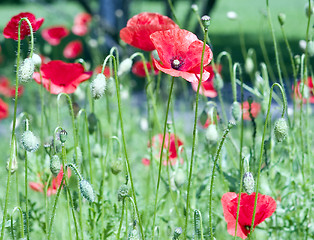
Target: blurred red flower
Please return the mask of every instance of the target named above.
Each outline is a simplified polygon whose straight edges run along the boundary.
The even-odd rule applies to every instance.
[[[104,72],[105,77],[108,78],[110,77],[110,68],[109,67],[105,67]],[[98,66],[95,68],[95,73],[99,74],[100,72],[101,74],[102,69],[102,65]]]
[[[314,88],[313,84],[312,77],[308,77],[307,79],[307,83],[304,85],[307,85],[310,91],[309,101],[310,103],[314,103]],[[301,93],[302,89],[300,89],[300,85],[301,81],[298,81],[297,86],[294,92],[295,92],[295,95],[298,99],[302,99],[302,95]],[[304,102],[306,102],[306,99],[303,99]]]
[[[138,61],[134,63],[132,67],[132,73],[138,76],[139,77],[146,77],[146,74],[144,69],[144,65],[143,61]],[[148,62],[146,62],[146,64],[149,74],[151,71],[151,64]],[[153,61],[154,73],[156,75],[157,75],[159,71],[156,67],[156,66]]]
[[[255,192],[250,195],[242,192],[241,197],[239,215],[237,229],[237,236],[245,240],[250,231],[254,207],[255,197]],[[235,227],[236,223],[237,209],[239,194],[232,192],[228,192],[223,195],[221,201],[223,209],[225,220],[227,223],[227,230],[230,235],[235,236]],[[275,212],[276,208],[276,201],[271,197],[266,195],[258,194],[256,212],[253,229],[267,218],[268,218]]]
[[[41,32],[42,37],[51,45],[55,46],[59,44],[61,40],[69,34],[69,33],[68,29],[63,26],[53,26],[45,29]]]
[[[10,38],[16,40],[18,40],[18,30],[19,22],[21,18],[27,18],[30,22],[32,26],[33,30],[33,32],[36,32],[40,27],[44,21],[44,18],[40,18],[36,19],[36,18],[32,13],[26,12],[22,12],[17,15],[13,16],[4,29],[3,34],[5,38]],[[26,36],[30,35],[30,31],[28,23],[24,20],[21,25],[20,32],[20,38],[21,40],[25,38]]]
[[[49,61],[47,64],[42,64],[40,69],[42,76],[42,83],[45,88],[53,94],[58,94],[62,92],[65,93],[70,94],[74,92],[80,83],[87,80],[92,76],[92,72],[85,72],[84,68],[81,64],[77,63],[67,63],[60,60]],[[35,72],[33,77],[37,83],[41,84],[41,81],[39,72]]]
[[[9,116],[9,112],[8,108],[9,108],[7,104],[0,98],[0,120],[3,119],[7,118]]]
[[[157,51],[162,64],[161,64],[156,60],[154,59],[157,68],[165,73],[175,77],[181,77],[191,82],[199,82],[201,63],[201,58],[203,47],[203,42],[199,40],[196,35],[186,30],[180,29],[171,29],[169,30],[156,32],[150,35],[150,37]],[[204,57],[203,66],[207,66],[210,62],[213,56],[212,52],[207,44],[205,50]],[[203,69],[203,80],[207,80],[211,74],[207,70]]]
[[[83,45],[81,41],[79,40],[74,40],[76,41],[71,41],[71,42],[67,44],[63,51],[63,54],[65,58],[72,59],[76,58],[82,53],[83,49]]]
[[[212,65],[207,65],[205,68],[205,70],[209,72],[210,74],[209,78],[203,81],[202,82],[200,88],[199,93],[207,97],[212,98],[216,97],[217,96],[217,92],[214,87],[214,82],[213,82],[215,75]],[[198,82],[192,82],[191,84],[194,91],[196,92],[198,87]],[[217,64],[216,69],[217,67],[217,72],[220,73],[221,71],[222,66],[220,65],[218,66]]]
[[[15,97],[15,86],[11,86],[10,83],[9,79],[3,76],[0,76],[0,94],[5,96],[6,97]],[[23,86],[19,86],[18,89],[18,96],[21,96],[24,90]]]
[[[51,182],[51,186],[48,187],[47,192],[47,196],[52,196],[50,195],[56,194],[58,189],[61,184],[61,183],[63,176],[63,170],[62,167],[57,177],[53,178]],[[29,182],[29,187],[33,190],[39,192],[44,192],[45,185],[48,183],[36,182]],[[68,170],[68,178],[70,178],[71,174],[71,172],[69,168]]]
[[[155,47],[152,42],[149,36],[154,32],[159,31],[166,30],[174,28],[179,28],[179,26],[173,22],[170,18],[157,13],[152,13],[144,12],[134,16],[127,21],[127,26],[120,31],[120,37],[123,41],[132,46],[141,49],[145,51],[151,51],[155,49]]]
[[[252,101],[251,108],[251,113],[254,118],[256,118],[260,112],[261,109],[261,105],[259,103],[253,102]],[[250,102],[247,101],[243,102],[243,111],[242,109],[243,115],[243,119],[246,120],[251,120],[250,114],[249,111],[249,103]],[[240,104],[241,106],[241,103]]]
[[[148,166],[150,165],[150,160],[147,158],[142,158],[142,161],[143,165]]]
[[[86,34],[88,31],[88,26],[92,19],[92,17],[90,14],[86,13],[81,13],[77,14],[74,20],[74,24],[72,28],[72,32],[76,35],[81,36],[87,35]]]

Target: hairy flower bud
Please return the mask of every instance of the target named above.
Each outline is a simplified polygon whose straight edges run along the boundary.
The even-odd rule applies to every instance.
[[[36,152],[39,147],[39,140],[31,131],[27,130],[22,135],[22,137],[21,142],[25,150],[29,152]]]
[[[106,78],[104,74],[101,73],[96,76],[96,77],[92,82],[90,85],[90,88],[92,96],[94,99],[98,99],[102,97],[106,89]]]
[[[287,137],[288,133],[288,126],[286,120],[283,118],[281,118],[277,120],[275,124],[274,130],[275,136],[278,142],[281,142]]]
[[[213,144],[217,143],[219,137],[218,132],[216,126],[217,125],[211,124],[210,124],[207,129],[206,132],[206,138],[209,143],[209,144]]]
[[[34,62],[31,58],[25,58],[19,69],[19,80],[22,82],[27,82],[32,78],[34,71],[35,67]]]
[[[117,159],[117,160],[112,162],[111,165],[111,172],[115,175],[119,174],[122,170],[123,168],[123,164],[121,159]]]
[[[76,147],[76,151],[74,149],[73,158],[73,162],[74,162],[79,165],[80,164],[81,164],[83,160],[83,156],[82,151],[80,147]],[[76,154],[77,152],[77,157],[76,159]]]
[[[251,57],[247,57],[245,61],[245,65],[244,68],[245,66],[245,71],[248,73],[252,73],[254,69],[254,63],[252,58]]]
[[[50,159],[50,170],[53,175],[56,176],[58,175],[61,169],[61,164],[60,159],[58,155],[53,155]]]
[[[216,75],[215,73],[214,84],[214,88],[218,90],[221,90],[222,89],[224,85],[223,80],[220,74],[218,72]]]
[[[124,199],[124,198],[128,196],[129,189],[127,185],[123,184],[124,185],[121,185],[118,191],[118,201],[120,201]]]
[[[83,179],[79,181],[79,185],[81,193],[84,198],[90,202],[94,202],[95,200],[94,190],[93,189],[91,185],[87,180]]]
[[[197,4],[193,4],[192,3],[191,8],[194,12],[198,12],[199,9]]]
[[[232,115],[236,122],[237,121],[238,121],[240,117],[241,110],[240,103],[236,101],[232,103],[231,109]]]
[[[180,168],[175,172],[174,180],[176,187],[179,188],[184,184],[185,180],[185,175],[184,171]]]
[[[278,16],[278,20],[281,26],[283,26],[285,22],[286,18],[286,15],[284,13],[280,13]]]
[[[160,58],[156,49],[152,51],[153,58],[158,61],[160,61]]]
[[[243,184],[244,190],[245,190],[248,195],[249,193],[249,195],[253,193],[254,189],[255,181],[254,183],[254,178],[251,172],[246,172],[243,177]]]
[[[61,143],[65,143],[67,139],[67,136],[68,134],[66,130],[61,130],[59,136]]]
[[[41,57],[37,54],[34,53],[32,57],[33,62],[36,67],[39,67],[41,65],[42,61]]]
[[[92,153],[95,158],[100,158],[102,155],[102,149],[99,143],[97,143],[93,148]]]
[[[118,76],[120,76],[124,74],[125,73],[131,72],[130,71],[132,67],[133,61],[129,58],[127,58],[121,62],[119,66],[118,72]]]
[[[314,13],[314,4],[311,0],[311,6],[310,8],[309,3],[306,4],[305,9],[306,16],[309,17]]]
[[[18,163],[15,153],[14,153],[11,164],[11,174],[13,174],[18,168]],[[8,158],[6,168],[8,172],[10,168],[9,163],[10,165],[10,158]]]

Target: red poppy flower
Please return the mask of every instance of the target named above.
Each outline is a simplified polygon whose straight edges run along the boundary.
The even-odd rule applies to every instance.
[[[260,112],[261,108],[261,105],[259,103],[253,102],[252,101],[251,108],[251,113],[254,118],[256,118]],[[246,102],[243,102],[243,119],[246,120],[251,120],[250,114],[249,111],[249,105],[248,101],[244,101]]]
[[[86,34],[88,31],[88,25],[91,21],[92,20],[92,16],[90,14],[86,13],[80,13],[75,17],[74,22],[74,24],[72,28],[72,32],[76,35],[81,36],[87,35]]]
[[[199,40],[196,35],[186,30],[180,29],[172,29],[165,31],[159,31],[149,35],[157,51],[162,64],[161,64],[156,60],[154,59],[156,66],[159,70],[164,72],[172,76],[177,77],[181,77],[191,82],[199,82],[201,63],[201,58],[203,47],[203,42]],[[205,50],[204,56],[203,65],[206,66],[210,63],[213,55],[208,45],[206,45]],[[203,68],[203,80],[209,79],[210,73]]]
[[[143,165],[148,166],[150,165],[150,160],[147,158],[143,158],[142,161]]]
[[[7,104],[0,98],[0,120],[3,119],[7,118],[9,114],[9,112],[8,108],[9,108]]]
[[[146,77],[146,74],[144,69],[144,65],[143,61],[138,61],[134,63],[132,67],[132,73],[139,77]],[[151,71],[151,64],[148,62],[146,62],[146,64],[149,74]],[[156,67],[156,66],[153,61],[154,73],[156,75],[157,75],[159,71]]]
[[[307,78],[307,82],[306,84],[308,87],[310,91],[310,95],[309,100],[310,103],[314,103],[314,89],[313,82],[311,77],[309,77]],[[297,86],[295,90],[295,95],[298,99],[302,99],[302,95],[301,93],[302,89],[300,89],[300,85],[301,81],[298,81]],[[304,102],[306,102],[306,99],[303,99]]]
[[[69,94],[73,93],[81,82],[88,80],[91,76],[93,72],[84,72],[84,68],[81,64],[77,63],[66,63],[62,61],[58,60],[48,62],[47,64],[42,64],[40,69],[42,76],[42,83],[45,88],[53,94],[58,94],[62,92]],[[37,83],[41,84],[40,74],[36,71],[33,76],[33,77]]]
[[[69,43],[67,45],[64,49],[63,52],[64,57],[69,59],[73,59],[76,58],[82,53],[83,49],[83,45],[81,41],[79,40],[75,40],[77,41],[72,41]]]
[[[6,97],[15,97],[15,87],[10,85],[10,83],[9,79],[3,76],[0,76],[0,94],[4,95]],[[24,90],[23,86],[19,86],[18,91],[18,96],[21,96]]]
[[[43,38],[51,45],[55,46],[59,44],[61,40],[69,34],[69,33],[68,29],[63,26],[52,26],[54,27],[50,27],[43,30],[42,33],[41,32]]]
[[[170,29],[175,28],[179,28],[179,26],[173,22],[170,18],[157,13],[152,13],[144,12],[134,16],[127,21],[127,26],[120,31],[120,37],[123,41],[132,46],[141,49],[145,51],[151,51],[155,49],[155,47],[152,42],[149,36],[153,33],[157,31],[161,31]]]
[[[62,167],[57,177],[53,178],[51,182],[51,186],[48,187],[47,192],[47,196],[52,196],[50,195],[56,194],[58,189],[61,184],[61,183],[63,176],[64,175]],[[29,182],[29,187],[33,190],[39,192],[44,192],[45,185],[48,183],[36,182]],[[69,168],[68,170],[68,178],[70,178],[71,174],[71,172]]]
[[[40,27],[44,21],[44,18],[40,18],[36,19],[36,17],[31,13],[27,12],[23,12],[19,14],[14,16],[13,16],[4,29],[3,34],[5,38],[10,38],[16,40],[18,40],[18,30],[19,22],[21,18],[28,18],[32,26],[33,30],[33,32],[36,32]],[[20,38],[21,40],[25,38],[26,36],[30,35],[30,31],[28,23],[24,20],[21,25],[20,32]]]
[[[217,96],[217,92],[214,87],[214,82],[213,82],[215,75],[212,65],[207,65],[205,68],[205,70],[209,72],[210,74],[209,78],[204,81],[202,81],[200,88],[199,93],[207,97],[212,98],[216,97]],[[198,82],[192,82],[191,84],[194,91],[196,92],[198,87]],[[217,66],[216,65],[218,73],[222,72],[221,71],[221,65]]]
[[[109,67],[105,67],[104,72],[105,77],[108,78],[110,77],[110,68]],[[100,72],[101,74],[102,69],[102,65],[98,66],[95,68],[95,73],[99,74]]]
[[[255,196],[255,192],[250,195],[245,193],[241,193],[241,198],[237,230],[237,236],[245,240],[250,231],[253,213],[254,208]],[[239,195],[233,192],[228,192],[223,195],[221,201],[223,209],[225,220],[227,223],[227,229],[229,234],[234,236],[235,232],[236,219],[237,213],[237,208]],[[258,194],[256,212],[253,229],[267,218],[268,218],[275,212],[276,208],[276,201],[271,197],[266,195]]]

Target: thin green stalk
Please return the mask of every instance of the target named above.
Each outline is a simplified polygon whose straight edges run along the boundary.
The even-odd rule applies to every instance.
[[[168,3],[171,10],[172,15],[174,19],[178,26],[179,25],[180,26],[179,22],[176,16],[172,2],[172,0],[168,0]]]
[[[26,231],[27,235],[26,235],[28,240],[30,239],[29,234],[29,220],[28,203],[28,161],[27,152],[26,150],[24,151],[25,157],[25,164],[24,168],[25,174],[24,186],[25,190],[25,204],[26,226]],[[29,127],[28,119],[26,117],[25,122],[25,131],[28,131]]]
[[[125,203],[125,201],[123,198],[122,203],[122,209],[120,221],[117,235],[117,240],[121,239],[120,238],[120,234],[123,221],[124,217],[124,209],[125,205],[124,207]]]
[[[15,207],[12,212],[11,219],[11,230],[13,239],[15,239],[14,234],[13,224],[14,222],[13,216],[16,211],[19,211],[20,225],[20,230],[21,238],[24,239],[24,228],[23,213],[22,209],[18,206],[19,207]]]

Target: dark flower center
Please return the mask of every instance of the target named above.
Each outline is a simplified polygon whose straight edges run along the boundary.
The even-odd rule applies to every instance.
[[[175,58],[171,59],[171,67],[176,70],[180,70],[181,66],[184,65],[184,62],[180,56],[179,58]]]
[[[251,226],[247,225],[245,225],[245,228],[246,230],[250,230],[251,228]]]

